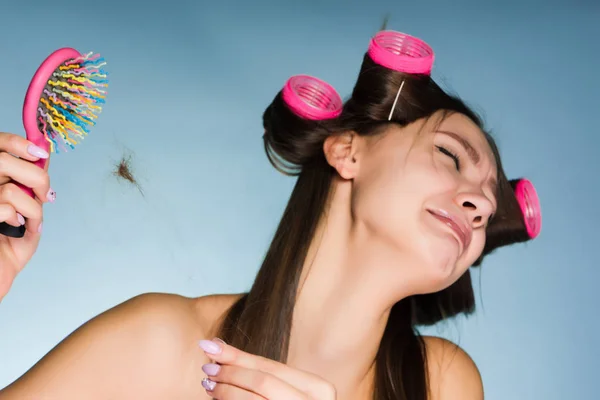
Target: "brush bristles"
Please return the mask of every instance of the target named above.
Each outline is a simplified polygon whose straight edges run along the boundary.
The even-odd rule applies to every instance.
[[[91,52],[83,56],[65,62],[55,70],[43,91],[39,104],[37,116],[39,129],[50,143],[51,152],[67,151],[67,147],[73,148],[89,133],[89,129],[95,125],[95,121],[102,109],[105,100],[108,83],[106,72],[102,68],[106,63],[97,53],[93,56]]]

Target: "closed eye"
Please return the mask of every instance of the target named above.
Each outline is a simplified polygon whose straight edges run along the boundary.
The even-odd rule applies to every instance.
[[[445,147],[441,146],[436,146],[437,149],[442,153],[446,155],[451,158],[454,162],[457,170],[460,170],[460,157],[455,153]]]

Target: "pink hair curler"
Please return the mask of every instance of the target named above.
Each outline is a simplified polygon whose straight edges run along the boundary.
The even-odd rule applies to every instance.
[[[31,81],[25,96],[22,115],[26,136],[28,140],[49,153],[58,152],[67,148],[74,148],[78,141],[88,134],[102,108],[106,98],[107,75],[102,68],[105,62],[99,55],[90,53],[83,55],[73,48],[61,48],[49,55],[38,68]],[[0,225],[0,234],[12,237],[23,237],[25,233],[25,226],[14,227],[2,221]],[[18,183],[14,183],[33,199],[33,190]],[[33,164],[43,169],[47,166],[48,159],[40,159]]]
[[[368,50],[368,54],[373,61],[382,66],[393,70],[410,74],[423,74],[430,75],[432,70],[434,59],[434,51],[427,43],[420,39],[404,33],[389,30],[385,30],[377,33],[371,40]]]
[[[532,183],[526,179],[520,179],[515,186],[515,194],[523,215],[528,235],[532,239],[536,238],[539,234],[541,230],[542,222],[541,208],[538,195]]]
[[[312,120],[323,120],[336,118],[342,113],[343,102],[336,90],[330,85],[324,81],[314,77],[306,75],[297,75],[289,78],[282,90],[282,96],[284,101],[291,110],[293,112],[300,117]]]

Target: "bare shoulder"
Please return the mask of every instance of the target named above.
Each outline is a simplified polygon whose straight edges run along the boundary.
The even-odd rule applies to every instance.
[[[456,344],[443,338],[429,336],[425,336],[424,339],[427,357],[428,382],[432,400],[482,400],[484,397],[482,380],[478,368],[470,356]]]
[[[207,316],[202,316],[202,311],[210,307],[203,307],[209,301],[169,294],[149,293],[134,297],[102,313],[88,321],[68,336],[19,379],[0,392],[0,400],[25,399],[31,398],[40,399],[129,399],[133,398],[156,399],[172,399],[207,398],[201,385],[202,373],[201,366],[209,360],[197,346],[198,340],[206,338],[209,329]]]
[[[225,314],[234,303],[241,298],[244,294],[213,294],[200,297],[194,299],[196,313],[204,328],[206,336],[213,339],[217,334],[218,327]]]

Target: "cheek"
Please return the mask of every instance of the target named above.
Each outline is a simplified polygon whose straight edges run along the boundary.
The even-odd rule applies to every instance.
[[[465,270],[471,266],[479,257],[482,253],[485,245],[486,240],[485,231],[480,229],[474,232],[472,240],[468,250],[459,261],[459,269]]]
[[[373,231],[379,234],[391,234],[398,231],[400,226],[406,226],[409,217],[419,211],[415,194],[412,190],[410,181],[403,171],[393,171],[385,170],[380,173],[369,174],[355,181],[353,189],[353,215]]]
[[[352,203],[352,211],[354,216],[376,233],[388,236],[396,236],[396,240],[403,240],[405,231],[414,232],[424,211],[424,205],[429,199],[454,190],[455,186],[455,180],[447,167],[432,160],[429,154],[416,153],[407,159],[381,157],[376,164],[367,165],[355,179],[353,184]]]

